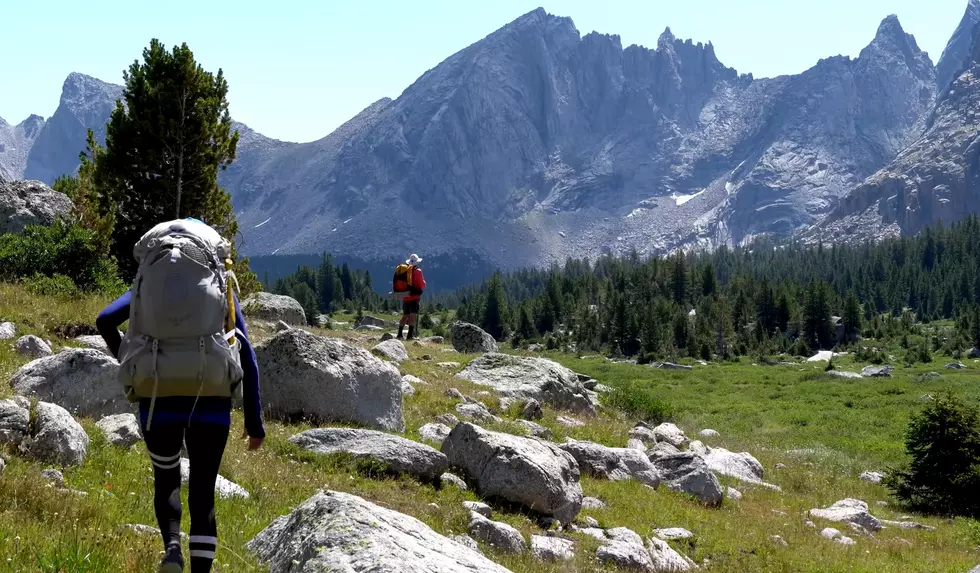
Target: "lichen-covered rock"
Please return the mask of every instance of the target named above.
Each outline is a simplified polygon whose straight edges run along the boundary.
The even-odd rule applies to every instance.
[[[691,452],[682,452],[650,459],[659,472],[660,476],[669,489],[689,494],[694,496],[707,505],[719,505],[723,498],[723,491],[720,483],[715,475],[709,469],[703,458]]]
[[[428,423],[419,428],[419,436],[424,440],[440,444],[447,438],[451,431],[451,427],[438,423]]]
[[[453,348],[458,352],[467,354],[497,352],[499,347],[493,337],[478,327],[472,324],[456,321],[450,327],[450,334],[452,341]]]
[[[869,513],[868,503],[860,500],[848,498],[837,502],[827,508],[810,510],[809,514],[812,518],[816,518],[839,522],[856,524],[871,532],[876,532],[882,529],[882,525],[880,521]]]
[[[282,321],[288,325],[303,326],[307,325],[307,317],[301,304],[292,297],[264,292],[260,292],[250,296],[241,303],[242,313],[247,317],[275,323]]]
[[[592,416],[596,414],[596,402],[574,372],[556,362],[543,358],[515,356],[497,353],[488,353],[471,361],[457,377],[481,385],[491,387],[501,395],[509,398],[527,400],[532,399],[555,408]]]
[[[357,459],[369,459],[382,463],[395,473],[405,473],[429,481],[436,481],[448,466],[448,460],[444,454],[428,446],[394,435],[372,430],[341,428],[315,428],[292,436],[289,441],[308,451],[323,454],[345,453],[353,456]]]
[[[247,544],[247,548],[269,567],[269,573],[318,573],[326,571],[341,571],[348,573],[510,573],[507,569],[492,562],[470,547],[442,536],[417,519],[379,506],[354,495],[331,491],[319,491],[288,514],[277,519]]]
[[[338,339],[316,336],[299,328],[279,333],[255,349],[261,375],[260,379],[263,409],[271,419],[308,419],[314,422],[353,422],[372,428],[386,431],[403,432],[405,427],[402,406],[401,376],[397,368],[360,348]]]
[[[447,456],[451,465],[462,469],[475,485],[477,492],[486,497],[495,497],[522,505],[543,515],[552,516],[567,524],[579,513],[583,497],[578,466],[573,457],[552,443],[485,430],[470,423],[464,422],[456,426],[442,445],[442,450]]]
[[[548,562],[559,562],[569,560],[574,558],[574,541],[558,537],[534,535],[531,538],[531,552],[537,559]]]
[[[15,338],[17,330],[15,325],[10,322],[0,322],[0,341],[9,340]]]
[[[702,456],[710,469],[717,474],[733,477],[742,481],[777,491],[782,491],[778,486],[761,481],[764,476],[764,469],[761,463],[748,452],[735,453],[722,448],[713,448],[706,446],[699,441],[691,442],[688,450]]]
[[[501,522],[492,521],[475,511],[471,511],[471,517],[469,525],[469,533],[475,540],[484,542],[498,549],[511,553],[524,553],[527,549],[527,544],[521,533],[514,527]]]

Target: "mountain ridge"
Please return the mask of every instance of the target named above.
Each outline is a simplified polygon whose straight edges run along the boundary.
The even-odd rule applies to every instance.
[[[271,139],[237,122],[240,139],[237,159],[218,179],[231,192],[244,237],[244,255],[315,253],[325,250],[363,258],[401,257],[411,251],[447,255],[465,246],[500,267],[539,266],[567,258],[636,251],[647,255],[683,247],[743,244],[760,235],[791,235],[820,222],[837,208],[843,198],[925,133],[938,95],[938,69],[894,15],[886,16],[858,57],[831,56],[799,74],[757,79],[720,63],[711,44],[677,39],[667,27],[652,50],[635,44],[623,48],[619,36],[594,32],[582,36],[569,17],[553,16],[540,7],[460,50],[422,74],[396,98],[377,100],[324,138],[303,144]],[[43,180],[77,162],[78,151],[58,148],[56,134],[73,139],[64,124],[92,126],[121,87],[73,73],[67,81],[58,111],[45,123],[28,157],[25,175]],[[948,66],[962,50],[959,27],[939,63]],[[979,0],[970,0],[963,22],[973,19]]]

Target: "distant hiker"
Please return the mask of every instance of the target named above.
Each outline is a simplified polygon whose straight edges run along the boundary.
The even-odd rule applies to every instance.
[[[418,266],[423,260],[416,254],[412,254],[406,262],[397,266],[393,279],[393,292],[397,295],[403,295],[403,315],[400,321],[397,339],[402,339],[404,326],[409,324],[408,336],[409,340],[417,337],[417,316],[420,310],[420,300],[426,285],[422,271]]]
[[[243,397],[248,450],[258,449],[266,437],[261,416],[258,367],[234,288],[235,279],[230,267],[230,244],[209,226],[193,218],[161,223],[146,233],[133,248],[139,266],[133,287],[99,314],[96,324],[113,355],[120,361],[119,379],[129,400],[139,402],[140,425],[154,472],[154,507],[166,551],[157,571],[164,573],[179,573],[185,569],[180,544],[181,498],[181,449],[185,442],[189,461],[190,560],[192,573],[210,571],[217,546],[217,530],[214,512],[215,482],[230,430],[232,397]],[[121,340],[116,328],[128,319],[130,326]]]

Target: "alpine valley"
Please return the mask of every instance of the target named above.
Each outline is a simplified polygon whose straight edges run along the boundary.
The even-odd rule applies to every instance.
[[[237,159],[218,179],[231,192],[244,237],[244,255],[313,255],[326,251],[364,261],[384,261],[385,270],[412,251],[443,261],[464,259],[502,268],[541,266],[570,257],[594,257],[606,252],[652,254],[690,246],[742,245],[759,236],[862,239],[916,232],[939,219],[948,223],[976,210],[978,185],[977,104],[980,100],[980,50],[975,29],[980,17],[980,0],[970,0],[962,21],[936,64],[893,15],[885,18],[857,58],[830,56],[799,75],[760,79],[724,66],[711,45],[677,39],[666,29],[654,49],[622,45],[617,35],[580,34],[571,20],[536,9],[450,57],[421,76],[396,99],[380,99],[321,140],[300,144],[270,139],[241,124]],[[65,80],[59,107],[47,121],[36,115],[15,126],[0,120],[0,177],[47,182],[76,169],[88,127],[104,138],[106,120],[122,88],[75,72]]]

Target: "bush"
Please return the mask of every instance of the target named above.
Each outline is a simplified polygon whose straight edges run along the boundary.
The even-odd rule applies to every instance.
[[[22,280],[27,291],[35,295],[73,297],[78,294],[78,289],[74,282],[67,276],[58,274],[51,277],[38,274]]]
[[[639,416],[643,421],[654,424],[659,424],[671,420],[674,414],[673,408],[661,399],[652,388],[641,386],[636,383],[620,383],[615,386],[612,391],[604,395],[606,404],[632,415]]]
[[[113,294],[123,291],[128,287],[119,279],[115,262],[106,256],[98,246],[100,244],[92,232],[59,220],[53,226],[28,226],[22,234],[9,234],[0,236],[0,279],[10,281],[25,279],[35,280],[38,275],[49,277],[61,276],[70,279],[79,290],[107,292]]]
[[[934,399],[918,414],[913,416],[906,434],[906,450],[911,459],[908,469],[891,471],[883,483],[905,504],[914,510],[950,515],[980,516],[980,415],[976,407],[965,403],[948,394]]]

